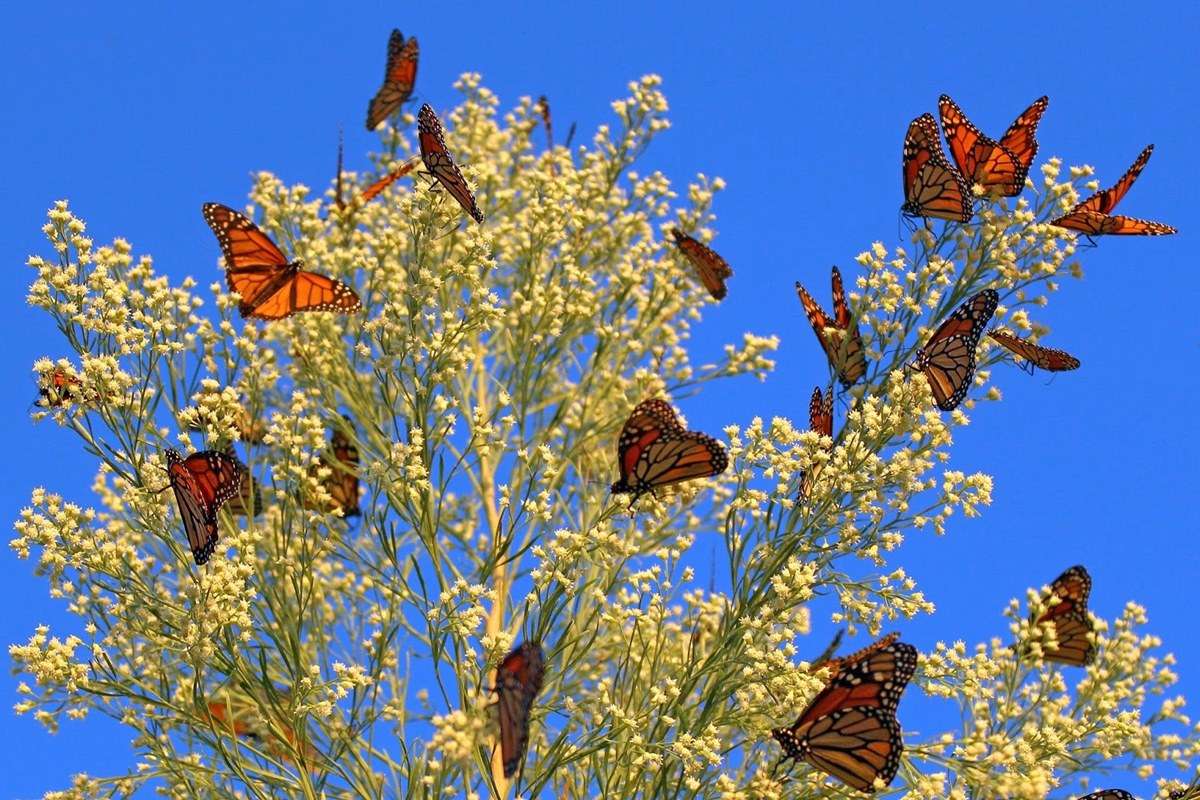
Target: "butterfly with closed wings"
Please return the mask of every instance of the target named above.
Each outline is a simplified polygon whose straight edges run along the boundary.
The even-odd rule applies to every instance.
[[[211,450],[194,453],[185,458],[173,449],[167,449],[165,453],[169,483],[173,491],[183,520],[184,528],[196,565],[204,565],[213,554],[218,538],[217,512],[223,504],[240,493],[246,469],[232,453]]]
[[[724,447],[709,435],[683,428],[671,406],[663,400],[653,399],[641,402],[632,412],[622,428],[617,447],[619,479],[610,486],[613,494],[631,493],[631,506],[643,494],[676,483],[720,474],[728,467],[728,457]]]
[[[696,271],[701,282],[713,298],[717,300],[723,299],[727,293],[726,281],[733,273],[727,262],[719,254],[696,239],[673,227],[670,232],[677,246]]]
[[[496,670],[494,691],[498,694],[498,720],[504,777],[511,778],[518,771],[524,758],[529,738],[529,717],[534,699],[542,688],[545,669],[545,657],[539,643],[526,641],[506,655]]]
[[[902,157],[902,173],[905,201],[900,210],[905,216],[938,218],[965,223],[972,218],[972,197],[969,187],[960,172],[946,158],[942,149],[936,123],[932,115],[926,113],[911,122],[904,141]]]
[[[833,674],[828,684],[808,705],[792,727],[771,730],[784,752],[776,767],[788,760],[804,761],[860,791],[872,793],[877,780],[886,786],[895,777],[903,750],[902,736],[896,713],[901,694],[915,672],[918,652],[910,645],[898,642],[894,633],[851,655],[831,661],[828,665]]]
[[[1019,357],[1023,368],[1032,374],[1034,367],[1053,372],[1074,370],[1080,366],[1080,361],[1065,351],[1047,347],[1017,336],[1005,330],[995,329],[988,332],[988,337]]]
[[[823,394],[819,386],[814,388],[810,401],[809,413],[810,421],[810,429],[823,437],[832,438],[833,432],[833,388],[831,387]],[[812,485],[815,481],[819,467],[812,466],[807,469],[801,471],[800,478],[799,496],[802,501],[810,496]],[[833,449],[831,441],[829,449]]]
[[[426,169],[477,223],[482,223],[485,217],[478,207],[474,196],[445,144],[442,126],[436,114],[429,105],[425,104],[421,108],[418,115],[418,134],[421,157]]]
[[[953,410],[962,402],[970,388],[976,367],[975,351],[979,340],[997,307],[999,296],[995,290],[987,289],[971,297],[949,316],[917,351],[914,361],[906,368],[921,371],[926,377],[938,407],[945,411]]]

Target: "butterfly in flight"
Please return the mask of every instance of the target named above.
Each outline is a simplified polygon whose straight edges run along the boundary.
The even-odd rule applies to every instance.
[[[1099,191],[1073,207],[1067,214],[1050,221],[1051,225],[1080,232],[1089,237],[1099,235],[1168,235],[1178,232],[1175,228],[1162,223],[1118,215],[1110,214],[1135,182],[1151,156],[1154,146],[1149,144],[1142,152],[1120,180],[1110,188]]]
[[[620,478],[610,486],[613,494],[632,493],[634,503],[643,494],[676,483],[720,474],[728,467],[728,457],[724,447],[710,436],[683,428],[671,406],[662,399],[650,399],[637,405],[622,428],[617,449]]]
[[[944,321],[922,347],[918,349],[914,361],[908,368],[922,371],[926,377],[938,407],[945,411],[953,410],[961,403],[969,390],[976,366],[975,349],[998,304],[998,295],[995,290],[985,289],[967,300]]]
[[[710,248],[676,228],[672,228],[670,232],[677,246],[694,268],[702,283],[712,297],[717,300],[723,299],[727,294],[726,281],[733,273],[727,262],[718,254]]]
[[[1119,789],[1109,789],[1094,792],[1079,798],[1079,800],[1136,800],[1132,794],[1127,791]],[[1179,797],[1182,797],[1182,793],[1180,793]],[[1171,795],[1172,799],[1176,795]]]
[[[938,101],[943,130],[952,156],[961,174],[967,182],[979,184],[987,190],[995,188],[1001,196],[1015,196],[1020,194],[1038,148],[1035,136],[1037,126],[1048,104],[1048,98],[1044,96],[1035,101],[1015,120],[998,142],[984,135],[965,115],[949,96],[943,94]]]
[[[169,483],[174,492],[183,522],[185,531],[196,565],[203,565],[211,558],[218,540],[217,512],[223,504],[241,492],[245,468],[232,453],[211,450],[194,453],[184,458],[172,448],[165,451]]]
[[[902,692],[915,672],[918,652],[910,645],[898,642],[893,634],[856,653],[828,663],[833,672],[829,683],[809,704],[791,727],[772,730],[772,734],[784,751],[779,763],[802,760],[860,791],[872,794],[876,780],[889,785],[898,769],[903,749],[901,730],[895,714]]]
[[[1058,601],[1046,609],[1036,620],[1037,624],[1051,623],[1054,627],[1057,646],[1054,650],[1046,648],[1043,655],[1044,659],[1074,666],[1085,666],[1094,659],[1095,647],[1089,639],[1093,626],[1086,607],[1091,588],[1091,577],[1083,566],[1077,565],[1066,570],[1051,584],[1049,597]]]
[[[509,779],[516,774],[523,760],[527,748],[529,736],[529,717],[534,699],[542,689],[545,663],[544,654],[538,643],[526,641],[506,655],[496,670],[494,691],[498,694],[498,715],[501,752],[504,776]]]
[[[818,433],[822,436],[832,438],[833,432],[833,390],[831,386],[824,395],[819,387],[815,387],[810,400],[809,414],[810,420],[810,430]],[[806,499],[810,496],[811,488],[817,474],[817,467],[813,466],[801,472],[800,481],[800,499]]]
[[[1022,364],[1028,366],[1028,370],[1031,374],[1034,367],[1049,371],[1067,371],[1077,369],[1080,365],[1080,361],[1065,351],[1051,348],[1030,342],[1028,339],[1019,337],[1005,330],[994,329],[988,332],[989,337],[1022,359]]]
[[[905,201],[901,208],[902,213],[911,217],[931,217],[967,223],[972,217],[972,197],[969,187],[961,174],[945,157],[934,117],[927,113],[911,121],[904,141],[902,161],[902,172]]]
[[[325,511],[340,510],[343,517],[360,516],[358,467],[359,463],[359,451],[342,427],[334,427],[330,444],[333,458],[320,457],[318,463],[313,469],[314,477],[321,468],[328,468],[329,474],[324,480],[324,486],[331,498],[330,504],[326,506],[318,506],[307,501],[301,504],[306,508]],[[354,432],[354,425],[350,417],[343,415],[343,420],[350,431]]]
[[[428,104],[423,104],[418,115],[418,134],[421,156],[426,169],[450,194],[477,223],[483,223],[484,216],[478,207],[475,199],[452,156],[445,146],[442,126],[434,111]]]
[[[224,255],[228,288],[240,296],[239,310],[243,317],[271,320],[283,319],[302,311],[329,311],[348,313],[361,309],[361,302],[354,290],[341,281],[301,269],[302,261],[290,262],[272,241],[250,220],[239,212],[218,203],[205,203],[202,214],[216,237]]]
[[[853,319],[847,303],[840,271],[835,265],[832,269],[832,286],[835,317],[831,318],[797,280],[795,287],[808,319],[831,365],[836,369],[841,383],[848,389],[864,376],[867,368],[865,350],[859,328]]]
[[[399,29],[394,29],[389,36],[387,60],[383,85],[369,102],[366,120],[366,130],[373,130],[411,97],[416,78],[419,52],[419,46],[415,35],[406,41]]]

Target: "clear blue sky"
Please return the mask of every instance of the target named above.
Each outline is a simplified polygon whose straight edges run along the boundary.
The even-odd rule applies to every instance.
[[[707,316],[695,343],[703,354],[748,330],[782,336],[778,373],[768,382],[709,392],[684,407],[691,423],[708,428],[778,413],[802,420],[812,386],[828,374],[791,287],[798,278],[826,296],[829,264],[844,265],[876,239],[896,244],[901,142],[907,123],[948,91],[983,130],[997,134],[1035,97],[1052,99],[1039,133],[1043,154],[1096,165],[1101,181],[1113,181],[1148,142],[1157,151],[1121,211],[1173,223],[1182,233],[1169,238],[1109,240],[1085,256],[1086,280],[1068,281],[1043,318],[1055,327],[1051,343],[1077,353],[1084,367],[1052,381],[1008,370],[1000,378],[1006,402],[982,406],[956,438],[955,466],[996,476],[995,503],[979,521],[956,519],[947,538],[913,537],[901,558],[939,607],[938,615],[903,626],[904,638],[927,650],[937,639],[977,641],[1006,631],[999,613],[1007,599],[1081,561],[1093,573],[1093,609],[1110,618],[1131,598],[1147,605],[1152,626],[1180,658],[1181,688],[1200,707],[1200,647],[1194,613],[1198,560],[1196,380],[1200,344],[1195,247],[1200,169],[1194,143],[1200,120],[1196,94],[1198,11],[1188,3],[1075,10],[1074,4],[957,4],[840,14],[792,3],[733,13],[731,3],[621,8],[612,4],[358,4],[202,4],[192,5],[62,3],[9,5],[0,15],[0,133],[6,165],[0,197],[0,256],[4,265],[0,363],[9,457],[0,461],[0,519],[13,519],[36,483],[85,502],[92,469],[71,434],[27,421],[33,359],[65,354],[49,319],[25,307],[27,254],[46,251],[39,229],[53,200],[68,197],[98,243],[123,235],[171,276],[216,280],[216,248],[198,210],[207,199],[242,206],[255,169],[321,188],[332,174],[338,125],[345,125],[348,168],[362,169],[374,139],[361,128],[365,104],[381,76],[386,38],[392,26],[421,38],[418,94],[440,109],[456,101],[450,84],[463,70],[479,71],[507,108],[519,95],[549,95],[560,139],[573,119],[584,141],[631,79],[652,71],[663,75],[673,123],[647,160],[682,185],[698,171],[725,177],[730,187],[718,197],[717,247],[735,269],[728,300]],[[31,719],[0,712],[0,781],[18,798],[65,786],[74,771],[102,774],[131,762],[126,733],[98,718],[50,737]],[[22,641],[43,620],[65,634],[72,624],[7,547],[0,551],[1,642]],[[0,674],[0,707],[15,702],[15,679]],[[902,710],[906,730],[934,728]]]

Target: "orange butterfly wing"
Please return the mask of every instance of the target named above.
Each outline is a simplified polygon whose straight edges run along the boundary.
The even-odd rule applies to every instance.
[[[169,482],[175,495],[191,550],[197,565],[205,564],[214,552],[218,537],[216,514],[222,504],[241,492],[244,468],[232,454],[215,451],[200,451],[183,459],[175,450],[169,449],[165,452]]]
[[[416,37],[412,37],[406,43],[402,34],[398,29],[394,29],[389,38],[387,62],[383,84],[376,94],[369,102],[366,123],[367,130],[373,130],[404,103],[411,95],[416,77],[419,53],[419,47]]]
[[[218,203],[207,203],[202,207],[204,218],[216,236],[225,258],[227,283],[230,291],[241,296],[239,310],[243,316],[273,320],[282,319],[301,311],[334,311],[346,313],[361,309],[361,302],[353,289],[340,281],[300,269],[298,262],[290,263],[276,245],[250,220],[239,212]]]
[[[610,487],[613,494],[632,493],[635,501],[641,494],[676,483],[722,473],[728,467],[728,457],[723,445],[704,433],[683,430],[671,406],[662,400],[652,399],[643,402],[636,407],[624,425],[618,443],[619,479]]]
[[[443,131],[437,116],[429,105],[425,104],[421,108],[418,115],[418,134],[421,156],[426,168],[472,218],[478,223],[482,223],[484,218],[478,207],[474,196],[444,143]]]
[[[529,717],[533,702],[543,685],[545,659],[541,646],[532,642],[524,642],[508,654],[497,668],[494,689],[498,695],[498,710],[501,751],[505,778],[511,778],[518,770],[528,745]]]
[[[832,438],[833,418],[833,395],[832,386],[824,395],[819,387],[815,387],[811,396],[809,412],[810,422],[810,430],[817,432],[823,436]],[[812,483],[816,480],[816,468],[810,468],[801,472],[800,481],[800,498],[804,499],[810,496]]]
[[[852,323],[852,317],[847,304],[840,271],[835,265],[832,269],[832,282],[835,318],[829,316],[797,280],[795,286],[806,315],[828,359],[837,371],[839,379],[846,388],[853,386],[865,374],[867,366],[864,346],[858,326]],[[834,332],[827,333],[830,328]]]
[[[386,189],[397,180],[412,171],[418,162],[415,158],[409,160],[396,169],[390,172],[366,188],[361,194],[361,200],[364,205],[369,202]]]
[[[1074,370],[1080,366],[1080,361],[1075,357],[1064,351],[1047,347],[1033,343],[1002,330],[993,330],[988,333],[989,337],[1023,359],[1029,364],[1048,371],[1063,371]]]
[[[1154,145],[1150,144],[1144,149],[1123,176],[1112,187],[1097,192],[1075,206],[1065,215],[1051,221],[1051,225],[1078,231],[1088,236],[1103,235],[1168,235],[1178,232],[1172,226],[1147,220],[1110,214],[1136,181],[1152,154]]]
[[[714,299],[720,300],[727,295],[726,281],[733,273],[727,262],[717,253],[699,241],[677,229],[670,229],[678,247],[695,269],[702,283]]]
[[[973,182],[985,187],[998,187],[1001,194],[1007,196],[1019,194],[1024,183],[1024,172],[1015,155],[1005,147],[986,136],[975,127],[948,95],[942,95],[939,101],[943,129],[953,158],[966,182]]]
[[[975,295],[959,306],[952,315],[943,322],[922,348],[917,351],[914,367],[925,374],[939,409],[949,411],[957,407],[969,390],[976,366],[975,349],[985,327],[995,311],[999,298],[996,290],[988,289]]]
[[[905,137],[902,161],[905,201],[901,208],[902,212],[909,216],[933,217],[962,222],[970,221],[972,214],[972,200],[969,188],[959,171],[947,161],[942,150],[935,120],[927,113],[913,120]]]
[[[1050,595],[1060,601],[1049,608],[1038,618],[1037,623],[1053,622],[1058,646],[1055,650],[1047,650],[1044,655],[1045,659],[1075,666],[1082,666],[1092,662],[1096,647],[1087,639],[1093,628],[1086,606],[1092,585],[1091,577],[1083,566],[1076,565],[1063,572],[1050,586]]]
[[[833,662],[834,674],[830,682],[807,707],[793,726],[771,731],[784,750],[784,759],[802,759],[860,791],[871,793],[876,779],[888,785],[896,774],[903,748],[900,728],[895,716],[901,694],[915,672],[918,653],[912,646],[897,642],[894,634],[852,655]]]
[[[1038,144],[1035,137],[1037,127],[1048,105],[1048,96],[1042,96],[1036,100],[1014,120],[1000,140],[1000,145],[1013,154],[1023,171],[1018,176],[1022,186],[1038,150]]]

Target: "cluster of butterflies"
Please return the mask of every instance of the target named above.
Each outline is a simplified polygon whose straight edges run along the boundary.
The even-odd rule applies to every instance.
[[[903,747],[895,709],[918,664],[916,650],[892,633],[857,653],[824,664],[833,676],[791,727],[772,731],[784,752],[780,762],[803,760],[864,793],[895,778]],[[1034,133],[1048,102],[1044,96],[1032,104],[997,142],[980,133],[948,96],[941,97],[942,124],[955,164],[944,158],[934,117],[926,113],[912,122],[903,146],[904,214],[969,223],[973,205],[969,181],[1006,197],[1019,194],[1038,148]],[[356,291],[344,282],[302,268],[245,215],[216,202],[201,209],[223,252],[228,289],[240,296],[239,311],[246,319],[281,320],[300,312],[354,313],[363,307]],[[723,473],[729,464],[725,448],[710,435],[685,429],[667,401],[652,398],[637,405],[622,427],[617,448],[619,477],[610,492],[638,497],[666,486]],[[232,450],[205,450],[186,456],[166,450],[167,473],[196,565],[208,562],[218,541],[217,513],[224,505],[234,513],[253,517],[262,511],[262,498],[247,469]],[[976,346],[999,302],[997,291],[987,288],[962,303],[919,349],[910,368],[924,372],[939,408],[952,411],[964,399],[974,374]],[[527,748],[530,710],[543,684],[546,658],[539,643],[525,641],[503,658],[495,675],[503,771],[507,778],[517,773]],[[862,337],[848,306],[840,272],[832,268],[834,316],[828,315],[798,281],[796,288],[807,317],[840,382],[848,389],[864,377],[868,367]],[[1091,583],[1085,568],[1069,568],[1051,584],[1052,603],[1037,621],[1055,625],[1058,647],[1044,657],[1070,665],[1086,665],[1094,654],[1086,605]],[[1051,223],[1090,235],[1175,233],[1168,225],[1110,214],[1149,160],[1151,145],[1115,185],[1088,198]],[[324,482],[331,505],[300,498],[304,507],[359,515],[358,451],[352,440],[354,422],[346,416],[331,432],[330,457],[322,456],[314,469],[329,470]],[[420,159],[434,184],[440,184],[478,224],[485,218],[445,143],[439,118],[427,103],[417,114]],[[367,106],[366,128],[371,131],[398,111],[413,93],[417,70],[419,43],[394,29],[389,39],[384,82]],[[669,231],[713,299],[724,299],[732,269],[718,253],[678,228]],[[1080,362],[1067,353],[1040,346],[1000,329],[988,335],[1033,367],[1054,371],[1076,369]],[[47,406],[84,398],[82,381],[57,368],[38,389]],[[810,402],[811,429],[832,438],[834,390],[817,387]],[[227,702],[212,701],[208,712],[239,735],[261,736],[261,728]],[[412,158],[362,191],[355,202],[367,204],[417,165]],[[1111,790],[1090,794],[1085,800],[1132,800],[1125,791]],[[244,442],[261,441],[262,428],[247,422],[239,428]],[[341,189],[342,155],[339,145],[336,204],[343,212],[348,206]],[[544,96],[537,105],[550,141],[552,118]],[[800,476],[800,495],[807,498],[816,473],[810,470]]]

